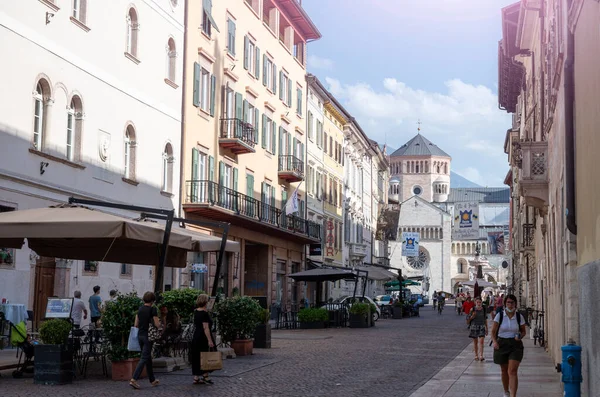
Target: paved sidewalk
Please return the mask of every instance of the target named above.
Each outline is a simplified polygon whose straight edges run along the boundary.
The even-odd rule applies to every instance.
[[[409,397],[501,397],[503,393],[499,366],[493,363],[493,349],[489,344],[490,338],[486,338],[484,353],[485,357],[485,362],[475,361],[472,343],[453,360]],[[561,377],[554,368],[554,363],[544,349],[534,345],[532,340],[528,338],[524,340],[525,349],[524,358],[519,368],[519,380],[518,397],[563,397]]]

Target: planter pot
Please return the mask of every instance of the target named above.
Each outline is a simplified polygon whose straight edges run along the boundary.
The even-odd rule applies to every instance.
[[[392,318],[395,319],[402,319],[402,308],[400,307],[393,307],[392,310],[393,310],[392,314]]]
[[[301,322],[300,325],[300,329],[321,329],[325,327],[325,326],[324,322]]]
[[[254,348],[271,348],[271,324],[259,324],[256,328],[254,336]]]
[[[70,345],[36,345],[34,348],[35,359],[34,360],[34,383],[39,384],[60,385],[72,383],[73,373],[73,351]]]
[[[247,339],[243,340],[236,340],[231,343],[231,347],[234,351],[236,355],[237,356],[241,356],[252,355],[253,353],[253,340],[251,339]]]
[[[139,362],[140,358],[132,358],[127,360],[112,362],[111,365],[111,370],[112,380],[117,381],[129,381],[133,376],[133,374]],[[143,369],[140,379],[146,377],[146,368]]]
[[[349,323],[349,327],[352,328],[368,328],[370,324],[369,323],[368,319],[369,315],[357,314],[350,314]]]

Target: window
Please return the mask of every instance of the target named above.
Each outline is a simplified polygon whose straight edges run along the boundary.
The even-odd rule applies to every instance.
[[[294,38],[296,41],[294,44],[293,51],[293,55],[300,64],[305,65],[305,44],[300,38],[298,35],[295,35]]]
[[[84,267],[83,272],[86,273],[98,274],[99,266],[99,262],[97,261],[90,261],[86,260],[85,262],[84,260]]]
[[[235,56],[235,38],[236,26],[234,21],[230,18],[228,20],[228,36],[227,47],[228,53],[232,55],[233,56]]]
[[[163,152],[162,161],[162,182],[161,189],[162,191],[172,193],[173,171],[173,166],[174,160],[172,147],[170,143],[167,143]]]
[[[302,116],[302,90],[301,88],[297,88],[297,107],[296,111],[299,116]]]
[[[274,4],[273,4],[272,0],[263,0],[263,21],[269,28],[272,32],[276,32],[277,15],[278,11]]]
[[[48,82],[42,79],[38,82],[34,96],[34,124],[33,145],[36,150],[42,150],[45,138],[45,131],[46,127],[45,122],[45,118],[47,107],[47,99],[49,98],[50,90]]]
[[[5,268],[15,268],[15,249],[9,248],[4,248],[0,247],[0,267]],[[0,205],[0,213],[15,211],[15,208],[7,206]]]
[[[275,137],[276,133],[276,123],[269,117],[265,114],[263,114],[262,147],[270,152],[270,153],[275,154],[276,150],[276,141]]]
[[[316,179],[316,184],[315,195],[319,201],[322,199],[322,194],[323,196],[322,189],[322,179],[323,177],[321,173],[318,172],[317,171],[315,181]]]
[[[201,83],[200,98],[200,108],[208,112],[209,108],[210,84],[210,73],[206,69],[202,68],[201,73],[201,80],[200,85]]]
[[[167,79],[171,81],[171,82],[175,82],[176,76],[177,55],[175,42],[174,42],[173,38],[169,38],[167,46]]]
[[[277,68],[271,59],[265,54],[263,56],[263,85],[267,87],[272,93],[276,93],[277,89]]]
[[[202,28],[202,30],[206,35],[210,37],[212,32],[212,27],[219,32],[219,30],[213,18],[212,13],[212,0],[203,0]]]
[[[280,82],[280,86],[279,97],[288,107],[292,107],[292,80],[288,78],[288,75],[284,72],[280,70],[279,78]]]
[[[419,186],[414,186],[413,189],[413,194],[418,196],[419,195],[422,193],[422,188]]]
[[[135,166],[136,162],[135,155],[136,141],[135,143],[136,135],[135,130],[132,125],[128,125],[125,132],[124,147],[124,178],[131,180],[135,180]]]
[[[324,138],[323,142],[324,144],[323,149],[325,153],[328,153],[327,147],[328,141],[328,137],[327,133],[324,133]]]
[[[130,264],[122,263],[121,265],[120,272],[120,276],[131,277],[132,273],[132,267]]]
[[[202,67],[199,63],[195,62],[194,65],[194,75],[193,98],[193,102],[194,106],[198,107],[211,116],[214,117],[215,111],[216,77],[210,74],[208,70]]]
[[[317,120],[316,127],[317,136],[316,138],[318,147],[321,148],[323,144],[323,125],[321,121],[319,120]]]
[[[307,128],[308,138],[312,140],[313,140],[314,136],[313,135],[313,117],[312,112],[308,111],[307,116]]]
[[[207,156],[205,153],[201,153],[198,149],[192,147],[192,170],[191,177],[192,175],[191,190],[191,203],[202,202],[206,202],[207,196],[208,185],[205,181],[207,180]]]
[[[66,144],[66,158],[70,161],[78,160],[79,151],[78,146],[80,145],[81,139],[82,109],[81,100],[78,96],[73,96],[73,97],[67,110],[67,131]]]
[[[260,71],[260,50],[256,46],[254,42],[247,36],[245,36],[244,41],[244,68],[253,76],[257,79],[259,79]]]
[[[127,19],[127,45],[126,52],[131,55],[137,57],[138,53],[137,52],[138,36],[139,26],[138,17],[136,12],[134,8],[130,8],[128,12]]]
[[[73,0],[73,4],[72,17],[80,22],[85,24],[86,20],[86,16],[87,0]]]

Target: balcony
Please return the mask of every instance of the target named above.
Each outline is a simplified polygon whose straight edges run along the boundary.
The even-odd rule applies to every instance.
[[[221,129],[219,137],[219,145],[230,150],[235,154],[255,153],[254,145],[256,145],[258,138],[257,132],[251,124],[237,118],[221,118]]]
[[[534,244],[535,226],[532,224],[523,224],[522,244],[521,249],[521,250],[526,251],[530,251],[534,250]]]
[[[288,182],[298,182],[304,180],[304,165],[303,161],[292,155],[280,155],[278,163],[278,174],[279,178],[284,180]]]
[[[360,259],[362,259],[367,256],[367,244],[351,243],[350,246],[350,256]]]
[[[390,259],[386,257],[378,256],[374,256],[373,259],[374,263],[385,266],[390,266]]]
[[[519,174],[519,179],[520,193],[524,198],[526,204],[543,210],[548,206],[548,146],[547,142],[521,142],[522,162],[522,170]]]
[[[321,225],[294,215],[287,215],[280,209],[214,182],[205,180],[187,180],[186,185],[186,194],[183,206],[186,214],[194,214],[206,218],[226,222],[255,231],[305,244],[321,242]]]

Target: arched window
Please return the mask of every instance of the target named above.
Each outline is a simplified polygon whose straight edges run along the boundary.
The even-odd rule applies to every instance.
[[[73,96],[67,110],[66,158],[70,161],[75,161],[79,160],[81,141],[82,117],[83,114],[82,109],[82,103],[80,97],[76,96]]]
[[[135,180],[136,176],[136,171],[135,167],[136,161],[136,133],[134,127],[130,124],[126,128],[124,140],[124,178],[131,180]]]
[[[453,254],[457,253],[455,252],[455,248],[456,248],[454,243],[452,243],[452,247],[451,252]]]
[[[86,18],[87,0],[73,0],[73,2],[72,17],[77,20],[84,24],[85,24],[86,20]]]
[[[48,105],[48,100],[50,97],[50,87],[48,81],[41,79],[37,83],[34,95],[34,114],[33,137],[33,145],[36,150],[42,150],[45,141],[46,123],[46,117]]]
[[[448,174],[448,163],[444,163],[444,174]]]
[[[134,8],[130,8],[127,15],[127,53],[137,58],[138,33],[139,29],[139,25],[137,13]]]
[[[177,55],[175,43],[173,38],[169,38],[167,46],[167,77],[171,82],[175,82],[176,77],[176,73]]]
[[[163,153],[162,172],[162,184],[161,189],[162,191],[172,193],[173,171],[173,159],[174,161],[173,153],[173,149],[170,143],[166,143]]]

